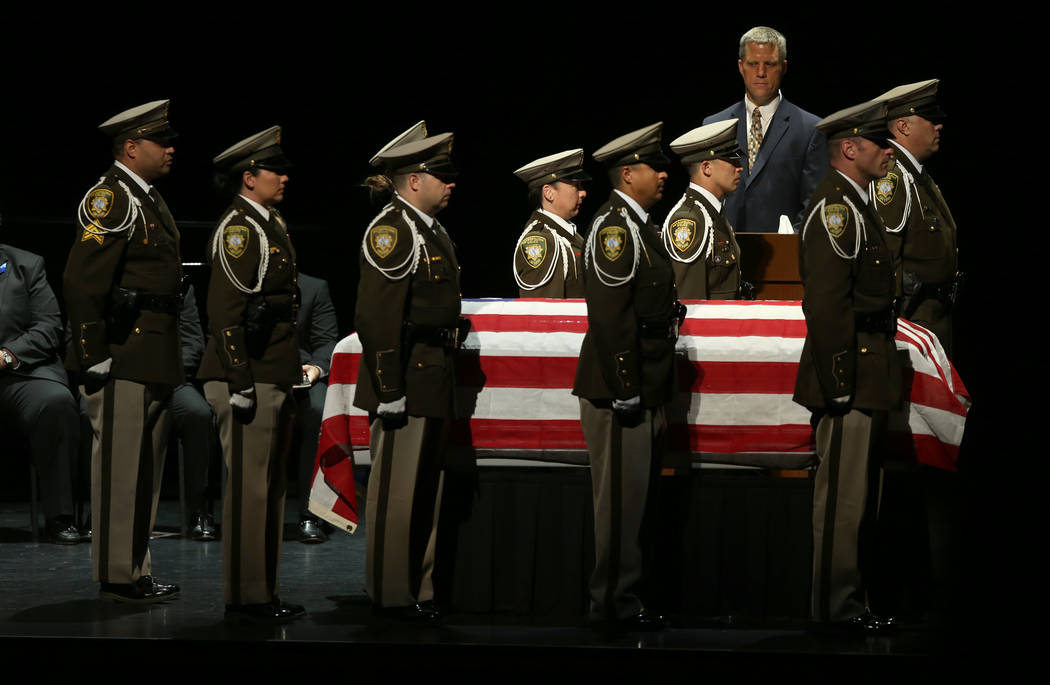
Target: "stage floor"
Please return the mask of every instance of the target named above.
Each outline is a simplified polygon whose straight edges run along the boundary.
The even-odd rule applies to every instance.
[[[600,635],[582,621],[560,623],[519,615],[458,613],[451,607],[440,627],[418,628],[373,617],[365,591],[364,526],[353,536],[334,530],[328,543],[308,546],[297,541],[295,501],[289,501],[281,570],[281,598],[307,606],[308,617],[282,627],[249,627],[224,623],[221,593],[222,542],[194,542],[179,538],[177,501],[161,501],[156,538],[150,543],[155,576],[182,586],[179,600],[138,608],[98,598],[98,585],[90,581],[90,543],[65,546],[30,542],[27,505],[0,503],[0,652],[52,659],[56,668],[68,668],[82,657],[153,661],[160,658],[174,670],[190,673],[204,662],[218,665],[271,664],[274,669],[301,673],[306,661],[318,672],[412,672],[436,667],[499,677],[500,669],[520,673],[551,673],[553,658],[559,670],[624,674],[659,669],[779,673],[829,667],[838,661],[861,659],[870,674],[918,667],[949,651],[943,629],[925,624],[906,625],[890,636],[872,638],[821,634],[809,630],[803,621],[741,625],[728,616],[694,620],[657,634]]]

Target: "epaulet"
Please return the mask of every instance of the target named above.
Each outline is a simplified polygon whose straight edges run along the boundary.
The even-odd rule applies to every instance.
[[[914,179],[909,171],[894,158],[891,162],[886,175],[872,182],[869,187],[869,191],[875,200],[874,206],[881,218],[886,231],[890,233],[899,233],[906,225],[910,214],[912,199],[911,185],[914,185]]]
[[[840,192],[836,195],[822,198],[812,209],[806,221],[801,239],[805,240],[810,224],[818,217],[835,253],[845,259],[854,259],[858,254],[866,229],[862,215],[850,198]]]
[[[625,284],[633,279],[643,248],[639,234],[640,228],[630,215],[628,208],[609,204],[604,212],[597,215],[593,220],[585,252],[585,263],[589,269],[592,265],[599,281],[606,286],[615,287]],[[598,254],[602,259],[599,265]]]
[[[400,280],[414,272],[418,267],[423,241],[412,217],[400,207],[390,202],[373,220],[366,229],[363,237],[362,252],[366,262],[390,280]]]
[[[661,236],[667,253],[673,260],[685,263],[692,263],[703,254],[705,259],[712,249],[713,220],[703,204],[692,198],[686,193],[670,211],[662,227]],[[697,209],[703,223],[701,227],[696,220]]]
[[[269,253],[269,242],[263,229],[256,220],[241,208],[234,206],[221,219],[213,235],[210,254],[213,261],[217,259],[223,271],[235,289],[246,294],[253,294],[261,291],[264,279],[268,269]],[[239,260],[250,249],[253,233],[259,246],[259,262],[256,269],[254,286],[249,286],[240,280],[230,259]],[[238,267],[242,272],[244,267]]]
[[[513,270],[517,284],[523,290],[534,290],[550,282],[560,261],[565,262],[564,254],[562,261],[557,258],[560,251],[557,233],[549,225],[538,219],[534,219],[526,227],[520,236],[516,246]],[[535,275],[544,262],[548,262],[548,267],[535,282],[525,282],[523,275]],[[517,257],[519,253],[524,261],[524,269],[519,269]],[[563,270],[568,268],[563,263]]]
[[[81,242],[93,240],[101,245],[108,234],[125,233],[129,240],[134,231],[134,226],[139,214],[139,203],[125,183],[117,178],[107,175],[100,178],[98,182],[87,191],[78,208],[77,219],[82,229]]]

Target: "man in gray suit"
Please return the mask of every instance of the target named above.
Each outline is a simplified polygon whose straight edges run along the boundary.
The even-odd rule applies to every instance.
[[[18,426],[26,437],[40,479],[49,541],[58,544],[77,544],[81,539],[73,520],[71,467],[76,463],[80,433],[78,409],[67,385],[67,376],[59,357],[63,330],[57,301],[47,281],[43,258],[29,252],[0,244],[0,424]]]
[[[826,143],[823,135],[814,128],[819,118],[786,101],[780,91],[780,83],[787,69],[786,38],[773,28],[758,26],[746,32],[740,39],[738,67],[744,82],[746,95],[743,101],[704,119],[703,124],[735,118],[739,120],[738,144],[745,153],[744,166],[738,190],[725,202],[724,215],[737,232],[777,232],[781,215],[786,216],[797,232],[802,214],[816,185],[829,170]]]

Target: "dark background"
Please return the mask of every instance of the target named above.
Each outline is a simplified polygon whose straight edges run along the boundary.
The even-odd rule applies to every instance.
[[[0,204],[4,218],[0,241],[45,254],[55,292],[61,297],[61,272],[75,231],[75,206],[110,164],[109,145],[96,126],[117,112],[148,101],[170,97],[172,123],[180,133],[173,173],[157,184],[182,229],[184,260],[201,261],[207,235],[227,203],[211,191],[211,158],[229,145],[276,123],[284,126],[284,150],[296,165],[281,209],[293,232],[300,270],[329,280],[343,334],[352,329],[360,236],[375,212],[359,182],[370,172],[366,161],[389,139],[422,118],[431,132],[455,131],[454,160],[462,173],[450,205],[439,217],[459,246],[464,297],[514,297],[511,254],[529,212],[524,186],[511,172],[528,161],[563,149],[583,147],[593,181],[577,222],[582,228],[610,192],[602,171],[588,155],[618,135],[663,120],[665,143],[744,97],[736,64],[739,35],[759,22],[775,27],[789,39],[783,96],[819,117],[869,99],[899,84],[940,77],[942,105],[949,115],[938,152],[928,163],[959,223],[960,262],[969,279],[956,312],[956,364],[974,400],[961,457],[964,554],[960,586],[1006,576],[1019,547],[1005,530],[1015,527],[1012,474],[1026,472],[1033,453],[1006,444],[1017,431],[1020,396],[1003,393],[1011,378],[1029,375],[998,331],[1017,320],[1004,318],[1004,299],[1019,299],[1016,252],[1001,229],[1032,217],[1011,215],[1012,200],[999,195],[1015,175],[1011,127],[994,124],[1012,74],[991,61],[1012,59],[1006,33],[955,8],[945,18],[937,10],[867,5],[837,6],[831,14],[804,5],[764,14],[754,8],[636,4],[617,11],[610,5],[547,3],[480,5],[466,11],[439,4],[353,4],[344,9],[320,9],[304,4],[271,10],[240,4],[234,8],[96,5],[77,17],[46,10],[15,18],[9,12],[0,26],[2,73]],[[674,169],[663,200],[652,209],[659,222],[687,184],[682,169]],[[987,594],[971,608],[980,619],[1000,614],[1001,602]]]
[[[296,165],[281,209],[292,229],[301,271],[329,280],[343,334],[352,329],[360,239],[375,212],[359,182],[369,173],[367,161],[382,144],[421,118],[432,132],[455,131],[454,159],[462,173],[450,204],[440,217],[459,247],[464,297],[516,297],[510,266],[515,242],[529,213],[524,186],[511,172],[526,162],[568,148],[583,147],[592,181],[576,224],[583,227],[610,192],[603,171],[588,155],[620,134],[663,120],[665,143],[744,96],[736,61],[738,37],[758,20],[774,26],[788,37],[788,69],[781,88],[786,98],[820,117],[875,96],[896,85],[938,76],[943,104],[950,117],[942,135],[942,149],[929,163],[960,225],[961,260],[971,279],[958,318],[959,338],[970,336],[982,278],[973,239],[982,198],[967,191],[969,149],[964,144],[974,83],[940,43],[915,41],[904,58],[893,57],[902,39],[883,28],[851,26],[798,13],[740,17],[664,9],[648,28],[645,16],[596,19],[582,6],[543,7],[492,6],[482,14],[416,6],[381,15],[382,7],[318,13],[285,8],[285,15],[234,22],[234,15],[101,22],[97,13],[42,31],[43,19],[7,23],[6,31],[33,36],[27,47],[8,40],[0,50],[5,63],[4,89],[12,96],[0,112],[4,162],[0,169],[0,207],[5,218],[0,240],[45,254],[57,295],[67,247],[76,235],[73,217],[77,203],[109,165],[109,143],[95,127],[118,111],[152,100],[170,98],[172,124],[180,132],[172,174],[157,183],[182,230],[184,260],[202,261],[206,236],[228,202],[211,191],[211,158],[232,143],[276,123],[284,127],[284,150]],[[975,351],[960,343],[956,362],[968,384],[980,387],[982,370]],[[688,181],[675,165],[663,200],[652,209],[660,222]]]

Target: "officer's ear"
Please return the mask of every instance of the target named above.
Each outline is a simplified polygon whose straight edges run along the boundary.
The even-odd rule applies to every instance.
[[[249,170],[245,170],[242,174],[242,185],[249,190],[253,190],[256,182],[254,174]]]

